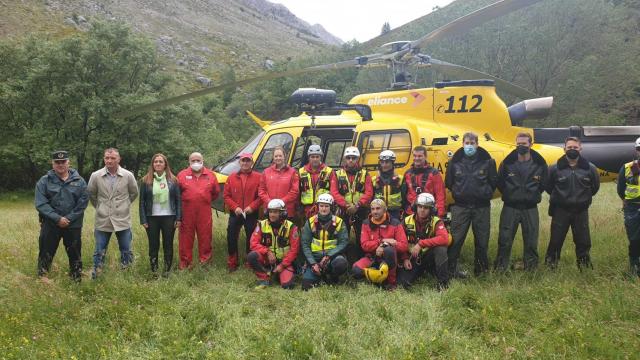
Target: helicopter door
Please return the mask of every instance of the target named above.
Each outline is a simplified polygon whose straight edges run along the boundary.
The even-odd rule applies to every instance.
[[[308,162],[307,153],[309,146],[316,144],[321,146],[324,154],[324,161],[327,166],[335,168],[340,167],[343,153],[345,148],[352,145],[355,132],[355,127],[337,127],[325,128],[319,127],[313,128],[309,127],[305,127],[301,135],[297,140],[290,165],[296,168],[300,168]]]

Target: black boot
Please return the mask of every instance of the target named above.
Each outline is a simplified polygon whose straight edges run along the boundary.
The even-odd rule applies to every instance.
[[[580,271],[581,271],[584,269],[593,269],[593,265],[588,254],[586,256],[578,258],[577,261],[577,265]]]
[[[151,270],[153,273],[157,273],[158,269],[158,258],[150,258],[150,264]]]

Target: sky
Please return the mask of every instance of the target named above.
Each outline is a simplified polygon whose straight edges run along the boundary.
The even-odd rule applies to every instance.
[[[392,30],[406,23],[430,13],[434,6],[442,7],[452,2],[452,0],[318,0],[314,1],[302,0],[269,0],[270,2],[283,4],[294,14],[312,25],[318,23],[331,33],[344,41],[349,41],[355,39],[361,43],[379,35],[383,24],[389,22]]]

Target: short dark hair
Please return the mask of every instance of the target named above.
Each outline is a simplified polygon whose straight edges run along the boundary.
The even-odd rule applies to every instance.
[[[581,144],[581,140],[577,137],[572,136],[566,137],[564,143],[566,147],[567,142],[572,141],[574,141],[578,143],[579,144]]]
[[[466,139],[473,140],[477,143],[479,143],[478,139],[478,135],[476,133],[472,132],[467,132],[465,133],[464,134],[462,139],[464,143],[465,138]]]
[[[414,147],[412,151],[415,152],[422,152],[426,157],[427,153],[427,150],[425,146],[420,145],[415,147]]]
[[[119,154],[120,156],[119,151],[117,148],[113,147],[110,147],[104,150],[104,154],[113,152],[114,153],[118,154],[118,156]]]
[[[531,134],[527,132],[521,132],[516,135],[516,139],[519,138],[524,137],[528,138],[529,143],[532,144],[533,142],[533,140]]]

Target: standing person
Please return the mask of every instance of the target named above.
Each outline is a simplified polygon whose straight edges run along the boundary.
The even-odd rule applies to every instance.
[[[398,268],[398,280],[403,287],[408,288],[424,273],[428,271],[435,275],[438,282],[437,289],[441,291],[448,287],[449,275],[447,250],[450,243],[449,234],[443,222],[436,214],[436,201],[432,194],[422,192],[415,201],[413,214],[408,216],[404,220],[404,228],[409,245],[409,252],[402,258],[402,266]]]
[[[403,213],[406,196],[406,185],[404,184],[403,177],[396,174],[394,167],[396,159],[395,153],[390,150],[384,150],[379,155],[379,170],[378,175],[372,177],[373,189],[375,198],[383,200],[391,217],[397,220],[401,220]]]
[[[317,199],[318,214],[310,217],[306,222],[302,231],[301,240],[302,251],[306,259],[306,266],[303,277],[302,284],[303,291],[319,284],[323,277],[328,283],[337,283],[339,279],[348,269],[348,263],[343,254],[349,239],[347,230],[342,219],[333,214],[334,200],[330,194],[322,194]]]
[[[294,285],[294,277],[295,273],[294,262],[298,254],[300,243],[297,227],[291,221],[287,220],[286,207],[285,203],[279,199],[273,199],[267,204],[268,218],[259,222],[251,238],[251,251],[248,255],[248,261],[258,279],[257,288],[264,288],[270,285],[271,276],[277,274],[281,287],[287,289],[292,289]]]
[[[504,159],[499,168],[497,186],[501,193],[504,204],[500,217],[497,257],[495,261],[495,270],[506,271],[509,267],[512,245],[519,225],[522,225],[522,236],[524,244],[523,259],[525,270],[535,270],[538,265],[538,246],[539,224],[538,203],[543,199],[541,195],[545,188],[548,174],[548,168],[545,160],[539,153],[532,149],[532,136],[528,133],[519,133],[516,137],[516,148]]]
[[[322,160],[323,152],[320,145],[313,145],[309,146],[307,154],[309,160],[307,164],[299,169],[299,183],[300,201],[303,207],[305,220],[318,213],[316,202],[320,195],[329,193],[331,181],[333,177],[333,172],[332,168],[327,166]]]
[[[407,196],[407,213],[412,214],[411,210],[418,196],[422,193],[431,193],[435,198],[437,211],[437,215],[441,218],[446,217],[446,192],[443,179],[439,171],[433,167],[431,167],[427,161],[427,149],[423,146],[416,146],[413,150],[413,154],[414,162],[409,170],[405,174],[404,179],[407,189],[406,198]]]
[[[635,142],[635,148],[636,152],[634,160],[623,165],[619,172],[617,183],[617,192],[623,203],[624,223],[629,242],[628,251],[630,270],[632,276],[640,276],[640,184],[639,180],[640,172],[640,137]]]
[[[550,268],[555,268],[560,258],[561,251],[569,226],[572,230],[578,268],[593,267],[589,254],[591,246],[588,209],[591,204],[593,196],[598,192],[600,184],[599,175],[595,166],[581,155],[581,141],[575,137],[568,137],[565,141],[565,155],[558,159],[557,163],[549,167],[549,179],[546,190],[550,195],[549,215],[552,217],[550,235],[550,241],[546,253],[545,262]]]
[[[347,228],[347,233],[349,234],[352,226],[354,227],[355,239],[355,243],[348,243],[346,252],[349,260],[353,262],[361,258],[364,254],[361,247],[360,240],[362,224],[364,220],[368,217],[368,205],[373,198],[373,187],[371,178],[366,169],[360,167],[359,163],[360,153],[357,147],[352,146],[345,149],[343,160],[343,167],[337,170],[331,182],[331,194],[341,211],[342,218]]]
[[[121,158],[118,150],[114,148],[109,148],[104,151],[104,159],[105,167],[92,173],[87,188],[91,202],[96,210],[95,219],[95,239],[94,266],[92,272],[92,279],[96,279],[102,270],[104,259],[112,233],[116,234],[121,255],[121,268],[127,268],[133,260],[132,246],[131,216],[130,211],[131,205],[138,195],[138,189],[136,180],[133,174],[119,165]]]
[[[298,202],[299,186],[298,174],[295,169],[286,164],[287,154],[283,147],[277,146],[273,152],[273,165],[265,169],[262,175],[259,187],[258,193],[263,205],[266,206],[273,199],[279,199],[285,202],[288,216],[289,219],[294,219],[296,214],[296,207]]]
[[[179,234],[179,254],[180,258],[179,269],[192,268],[193,246],[197,233],[199,261],[202,266],[208,263],[212,260],[212,217],[211,202],[216,200],[220,192],[218,182],[214,173],[204,166],[204,160],[202,154],[195,152],[189,156],[189,167],[182,170],[177,176],[182,198],[182,221]]]
[[[457,269],[458,259],[470,226],[472,226],[475,250],[474,263],[474,274],[477,276],[489,270],[488,247],[490,232],[490,201],[496,188],[497,178],[496,164],[487,151],[478,145],[478,137],[475,133],[469,132],[463,135],[463,147],[457,150],[451,159],[446,171],[445,181],[446,187],[450,190],[455,202],[451,207],[451,231],[453,239],[453,244],[448,250],[449,267],[451,276],[458,277],[466,277],[465,273]]]
[[[67,151],[56,151],[52,154],[52,169],[39,179],[35,188],[35,206],[39,214],[40,222],[39,251],[37,268],[38,276],[43,277],[47,275],[56,252],[61,238],[68,256],[69,264],[69,274],[72,280],[79,282],[81,278],[82,265],[81,256],[81,234],[84,212],[88,204],[89,199],[86,183],[75,169],[71,169]]]
[[[182,215],[181,193],[177,180],[172,171],[166,156],[160,153],[152,155],[152,160],[146,175],[142,179],[140,186],[139,215],[141,225],[145,228],[149,243],[149,256],[151,271],[155,274],[158,270],[158,256],[160,245],[160,234],[162,234],[162,241],[164,257],[164,267],[163,276],[167,276],[172,267],[173,259],[173,241],[176,228],[180,226]]]
[[[229,175],[223,191],[223,196],[225,205],[229,211],[229,218],[227,230],[227,239],[228,251],[227,264],[229,272],[235,271],[238,266],[238,239],[241,228],[244,226],[246,237],[246,255],[249,252],[251,235],[257,224],[259,209],[261,201],[258,195],[258,189],[260,182],[261,174],[253,170],[253,163],[252,154],[248,153],[241,153],[239,157],[240,170]]]
[[[352,271],[355,278],[358,279],[366,278],[373,283],[381,284],[386,290],[395,290],[397,283],[396,273],[398,257],[403,258],[408,249],[407,239],[404,230],[400,221],[390,216],[387,210],[386,204],[380,199],[375,199],[370,203],[371,213],[368,219],[363,222],[361,240],[362,246],[365,256],[353,264]]]

